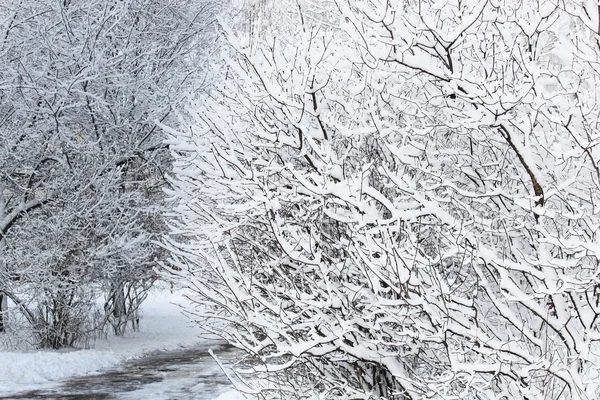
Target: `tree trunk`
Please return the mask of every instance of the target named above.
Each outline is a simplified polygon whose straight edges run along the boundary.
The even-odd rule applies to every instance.
[[[5,316],[7,309],[7,298],[5,294],[0,292],[0,333],[5,332],[6,328],[5,321]]]
[[[104,307],[106,314],[106,321],[110,323],[116,336],[122,336],[124,335],[127,323],[127,308],[124,290],[124,283],[112,283],[111,285],[111,290]]]

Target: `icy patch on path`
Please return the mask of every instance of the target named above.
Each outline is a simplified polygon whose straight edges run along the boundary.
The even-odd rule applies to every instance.
[[[191,346],[202,341],[198,336],[200,332],[197,327],[191,326],[187,318],[181,314],[180,304],[185,304],[187,301],[181,292],[172,293],[168,291],[153,291],[142,305],[142,318],[140,322],[140,332],[125,338],[112,338],[96,341],[94,349],[63,352],[45,350],[25,353],[0,352],[0,395],[52,386],[58,381],[71,377],[85,375],[116,366],[130,359],[140,357],[148,353],[159,350],[169,350]]]

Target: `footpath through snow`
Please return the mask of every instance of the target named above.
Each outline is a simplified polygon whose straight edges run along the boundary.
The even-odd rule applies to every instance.
[[[142,318],[140,322],[140,331],[125,338],[110,338],[106,340],[96,340],[94,349],[69,351],[59,351],[43,350],[28,352],[0,352],[0,395],[53,386],[66,378],[90,374],[119,365],[128,360],[159,350],[171,350],[183,347],[190,347],[202,342],[209,343],[208,339],[199,339],[199,328],[190,324],[189,320],[182,314],[180,304],[185,304],[186,300],[182,292],[165,291],[152,291],[142,306]],[[220,396],[219,400],[243,398],[233,390]]]

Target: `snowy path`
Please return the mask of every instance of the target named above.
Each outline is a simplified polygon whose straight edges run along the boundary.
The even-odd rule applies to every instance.
[[[210,348],[224,365],[231,364],[236,355],[236,350],[224,345],[213,345],[203,344],[188,348],[157,352],[136,360],[129,361],[118,368],[106,371],[99,374],[72,378],[64,381],[53,387],[17,393],[4,397],[0,395],[0,399],[154,399],[236,400],[244,398],[240,395],[235,393],[229,381],[208,352]]]
[[[22,352],[0,351],[0,399],[30,398],[35,399],[97,399],[175,399],[238,400],[244,398],[233,390],[220,369],[207,351],[212,348],[219,357],[223,357],[225,362],[235,359],[233,350],[217,344],[217,338],[199,337],[201,330],[181,313],[181,305],[187,305],[186,291],[153,290],[142,306],[142,319],[140,323],[140,332],[130,333],[123,338],[112,337],[95,340],[91,349],[70,349],[62,351],[36,350]]]

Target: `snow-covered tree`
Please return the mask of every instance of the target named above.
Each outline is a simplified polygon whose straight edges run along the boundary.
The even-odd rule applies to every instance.
[[[175,162],[172,197],[178,204],[165,245],[172,253],[171,262],[196,292],[196,316],[206,319],[203,326],[248,352],[248,367],[239,371],[254,373],[248,391],[275,398],[500,399],[594,399],[599,397],[600,249],[597,244],[600,196],[598,92],[600,79],[599,9],[594,2],[471,0],[337,0],[338,25],[324,25],[297,14],[297,31],[251,44],[224,28],[231,45],[224,75],[181,116],[188,129],[169,129]]]
[[[153,276],[152,268],[163,251],[153,243],[164,229],[162,188],[164,170],[169,166],[169,157],[155,120],[169,122],[171,110],[202,75],[197,60],[204,50],[200,47],[212,15],[210,2],[149,0],[115,1],[111,0],[25,1],[7,0],[0,5],[0,305],[5,295],[10,298],[40,333],[40,345],[56,347],[72,344],[77,335],[71,312],[88,320],[90,305],[101,288],[106,294],[106,318],[120,335],[129,316],[144,295],[130,296],[148,285]]]

